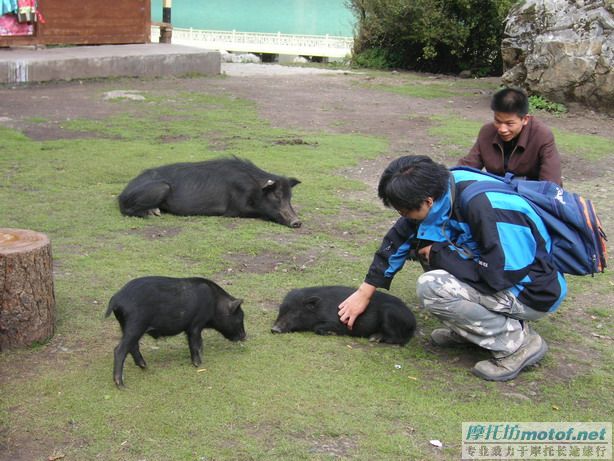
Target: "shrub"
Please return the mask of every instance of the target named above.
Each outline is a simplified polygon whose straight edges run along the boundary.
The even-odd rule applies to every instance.
[[[353,55],[352,60],[352,64],[360,67],[380,69],[391,67],[390,59],[386,50],[379,48],[370,48]]]
[[[559,115],[566,112],[567,108],[563,104],[550,101],[542,96],[537,95],[533,95],[529,97],[529,102],[530,112],[533,112],[537,110],[540,110],[548,112]]]
[[[517,0],[347,0],[357,19],[357,27],[354,50],[354,63],[368,62],[372,64],[382,64],[378,67],[396,67],[414,70],[444,73],[457,73],[466,69],[479,76],[500,74],[502,66],[500,48],[505,18],[511,6]]]

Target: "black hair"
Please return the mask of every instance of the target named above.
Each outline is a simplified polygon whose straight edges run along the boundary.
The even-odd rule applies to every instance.
[[[424,201],[430,196],[435,202],[446,193],[448,187],[449,171],[444,165],[436,163],[428,156],[420,155],[410,155],[397,158],[390,163],[381,176],[378,187],[378,195],[386,207],[392,207],[398,210],[406,210],[411,211],[420,209]]]
[[[491,102],[491,108],[494,112],[511,113],[517,114],[519,117],[523,117],[527,115],[529,111],[529,103],[527,95],[524,91],[518,88],[508,87],[500,90],[493,95]]]

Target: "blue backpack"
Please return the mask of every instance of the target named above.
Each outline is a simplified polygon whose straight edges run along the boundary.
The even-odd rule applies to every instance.
[[[465,209],[470,201],[480,193],[497,191],[521,196],[531,205],[544,222],[552,240],[551,258],[553,263],[560,272],[575,275],[592,275],[596,272],[605,272],[607,254],[606,245],[607,238],[592,202],[549,181],[534,181],[515,179],[511,173],[507,173],[505,178],[469,167],[455,167],[450,170],[467,170],[494,178],[499,181],[478,181],[465,188],[460,196],[461,210]]]

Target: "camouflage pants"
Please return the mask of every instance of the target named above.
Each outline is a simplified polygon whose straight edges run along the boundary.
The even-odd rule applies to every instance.
[[[490,295],[485,295],[443,270],[434,270],[422,274],[417,281],[417,293],[421,306],[439,319],[445,325],[467,340],[493,352],[494,357],[503,357],[515,352],[523,343],[526,332],[522,320],[536,320],[544,316],[546,312],[537,311],[523,304],[510,292],[506,290]]]

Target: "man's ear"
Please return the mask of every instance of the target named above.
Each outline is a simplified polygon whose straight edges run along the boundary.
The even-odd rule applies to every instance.
[[[318,308],[321,301],[321,298],[317,296],[312,296],[304,300],[304,306],[309,310],[313,311],[317,309]]]
[[[522,126],[526,126],[528,123],[530,119],[530,115],[526,114],[528,115],[523,116],[521,119]]]

